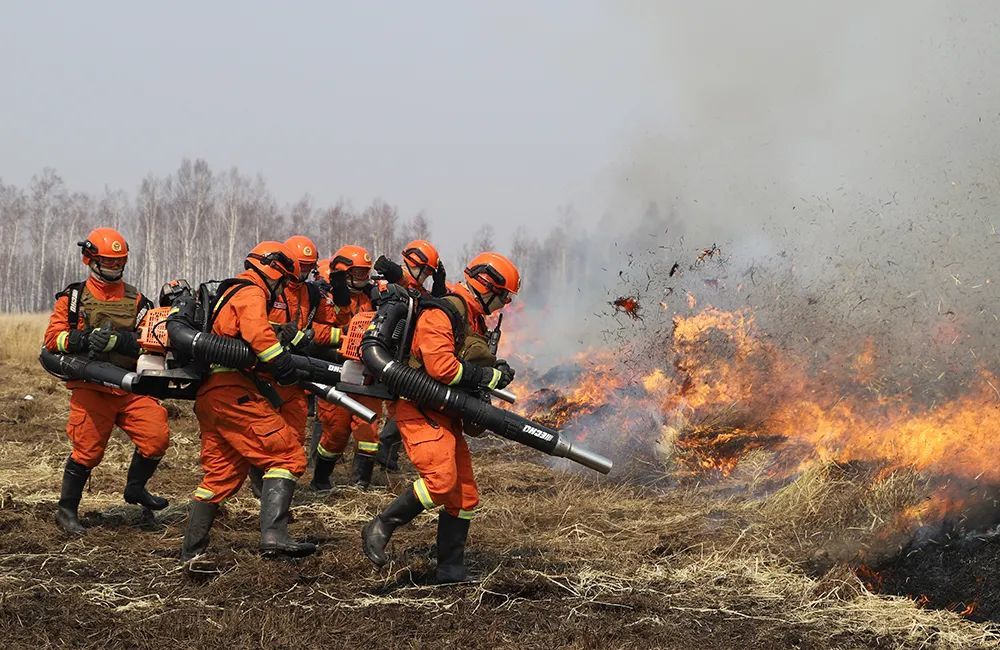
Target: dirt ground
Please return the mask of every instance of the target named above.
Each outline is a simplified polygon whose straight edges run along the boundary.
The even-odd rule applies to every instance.
[[[548,467],[536,452],[496,441],[478,445],[476,464],[484,503],[470,535],[469,560],[477,581],[450,587],[431,586],[435,516],[425,515],[396,534],[391,549],[395,561],[376,571],[360,552],[359,530],[412,476],[378,477],[379,487],[364,492],[342,486],[326,496],[299,489],[293,510],[292,532],[320,544],[319,554],[296,562],[268,561],[257,557],[257,504],[246,489],[227,504],[214,529],[211,549],[217,570],[193,575],[183,571],[177,559],[188,497],[199,480],[197,430],[189,403],[170,403],[172,445],[151,487],[172,501],[156,522],[143,521],[138,508],[124,505],[120,495],[131,446],[117,431],[104,462],[94,473],[81,507],[89,533],[79,540],[65,538],[52,522],[62,466],[70,447],[64,436],[68,392],[32,362],[0,359],[0,628],[5,648],[216,648],[425,647],[433,645],[473,648],[956,648],[1000,647],[1000,629],[939,610],[921,608],[912,599],[871,595],[842,559],[873,543],[874,520],[886,520],[915,494],[905,475],[873,480],[837,467],[818,468],[763,499],[742,488],[756,479],[751,461],[726,485],[649,488],[630,483],[627,469],[609,479]],[[335,476],[343,485],[347,469],[339,466]]]

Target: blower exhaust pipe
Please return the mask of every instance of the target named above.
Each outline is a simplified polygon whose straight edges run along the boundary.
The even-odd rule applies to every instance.
[[[54,353],[42,347],[39,358],[40,363],[46,371],[62,380],[84,380],[123,390],[132,393],[139,378],[137,373],[104,361],[96,361],[81,355],[67,355]]]
[[[304,388],[323,400],[333,404],[342,406],[348,409],[367,423],[370,424],[376,419],[378,414],[347,394],[331,386],[309,381],[304,381],[299,384]]]

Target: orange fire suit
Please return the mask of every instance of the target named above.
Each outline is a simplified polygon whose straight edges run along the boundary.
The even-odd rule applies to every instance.
[[[201,462],[205,475],[193,496],[198,500],[218,503],[238,491],[251,465],[264,469],[264,478],[278,478],[297,479],[306,469],[305,454],[297,433],[263,395],[248,375],[232,369],[215,367],[199,389],[195,402],[195,410],[201,430]],[[236,277],[250,280],[254,286],[231,287],[232,297],[216,313],[212,331],[216,334],[241,338],[253,349],[260,361],[265,362],[272,360],[284,351],[268,320],[269,291],[261,278],[250,270]]]
[[[459,518],[471,519],[479,500],[478,488],[474,478],[469,448],[463,434],[461,418],[422,408],[405,399],[390,403],[389,415],[395,419],[408,455],[420,475],[413,485],[414,492],[427,509],[442,505],[448,513]],[[448,385],[455,385],[462,377],[462,367],[457,351],[452,322],[442,309],[428,309],[420,313],[416,323],[410,353],[433,379]],[[468,331],[482,335],[486,330],[482,307],[465,285],[457,284],[448,287],[465,302]]]
[[[274,302],[269,313],[269,322],[275,329],[287,323],[295,323],[300,332],[312,328],[314,336],[313,341],[316,345],[331,346],[339,343],[341,331],[335,324],[342,317],[336,312],[333,304],[321,293],[317,290],[315,312],[310,314],[312,307],[309,296],[309,285],[301,282],[289,282],[280,298]],[[282,386],[275,385],[276,390],[282,401],[279,411],[287,423],[297,432],[300,444],[304,444],[308,410],[308,405],[305,390],[296,385]]]
[[[366,423],[344,407],[333,405],[323,401],[317,401],[317,417],[321,422],[323,429],[317,450],[319,455],[329,459],[338,458],[346,449],[349,439],[353,435],[357,452],[372,455],[378,452],[379,444],[378,430],[380,422],[377,418],[372,424]],[[346,336],[346,330],[351,318],[358,313],[374,309],[367,291],[351,292],[351,305],[335,308],[338,318],[336,322],[343,325],[342,336]],[[378,413],[382,412],[382,401],[364,396],[353,396],[366,406]]]
[[[71,392],[70,410],[66,431],[73,448],[71,455],[74,461],[88,468],[96,467],[102,461],[112,429],[117,425],[128,435],[142,456],[149,458],[161,458],[169,445],[169,434],[166,411],[156,399],[81,380],[71,380],[66,383]],[[90,277],[82,286],[77,297],[78,312],[75,329],[80,330],[101,326],[110,320],[116,329],[134,331],[138,317],[151,303],[136,290],[122,281],[110,283]],[[58,294],[44,337],[44,345],[51,352],[66,352],[71,329],[70,316],[71,293],[68,289]],[[114,353],[98,356],[118,365],[134,368],[135,360]]]

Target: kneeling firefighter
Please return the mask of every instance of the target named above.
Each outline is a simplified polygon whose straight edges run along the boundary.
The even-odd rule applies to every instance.
[[[261,551],[266,555],[304,556],[315,552],[315,544],[294,541],[288,536],[289,510],[297,479],[306,470],[306,458],[298,433],[283,419],[276,406],[277,397],[272,386],[258,372],[265,363],[268,378],[272,377],[280,385],[290,385],[297,379],[291,355],[278,339],[268,320],[268,313],[287,282],[299,276],[295,254],[282,242],[266,241],[255,246],[245,259],[243,273],[221,284],[209,317],[211,333],[242,339],[256,353],[259,364],[251,371],[215,366],[199,388],[195,402],[195,411],[201,431],[201,462],[205,475],[194,494],[181,552],[181,560],[187,561],[205,552],[209,541],[209,532],[221,502],[238,491],[251,465],[264,469],[260,507]]]
[[[374,457],[379,448],[378,422],[367,423],[344,407],[319,401],[317,405],[317,419],[322,423],[322,435],[318,444],[313,477],[311,485],[314,489],[324,491],[332,489],[331,473],[347,447],[349,439],[353,436],[355,447],[350,484],[359,487],[367,487],[370,483],[374,465]],[[372,258],[364,247],[353,245],[345,245],[336,252],[330,264],[330,274],[344,273],[351,303],[346,306],[335,305],[339,324],[343,326],[341,338],[347,334],[347,326],[353,316],[361,312],[374,310],[371,296],[374,286],[371,280]],[[382,401],[369,397],[357,396],[358,401],[381,415]]]
[[[436,248],[427,240],[414,240],[407,244],[402,251],[403,264],[399,265],[384,256],[380,256],[375,262],[374,267],[389,282],[395,283],[422,296],[443,297],[447,292],[446,271]],[[397,471],[399,467],[398,462],[399,450],[402,443],[398,428],[393,418],[388,418],[380,434],[380,446],[375,461],[390,471]],[[424,286],[428,278],[433,278],[430,291]]]
[[[319,285],[308,280],[317,268],[318,260],[317,248],[310,238],[300,235],[296,235],[285,241],[299,266],[299,274],[293,279],[289,280],[279,297],[274,301],[269,313],[269,321],[282,344],[292,352],[301,353],[309,346],[329,347],[339,344],[341,331],[337,324],[343,317],[334,306],[346,307],[351,303],[344,272],[340,272],[328,277],[326,296]],[[305,390],[297,384],[286,386],[275,386],[277,393],[281,400],[279,411],[284,420],[296,431],[300,445],[304,444],[308,412],[308,400]],[[263,473],[261,468],[252,465],[249,471],[252,491],[259,498]]]
[[[363,551],[377,567],[387,564],[386,546],[394,530],[427,509],[442,507],[437,528],[438,582],[458,582],[466,579],[464,553],[470,522],[479,499],[468,446],[464,438],[462,418],[422,408],[407,400],[397,400],[390,405],[389,413],[397,422],[406,451],[421,476],[382,512],[365,526],[362,531]],[[520,289],[519,269],[500,253],[488,252],[473,257],[464,272],[464,282],[454,285],[452,293],[439,300],[422,299],[412,338],[409,363],[411,367],[421,368],[433,379],[445,384],[472,391],[484,391],[504,387],[514,379],[514,372],[505,361],[495,359],[489,352],[484,316],[499,312]]]
[[[170,443],[166,410],[156,399],[77,379],[66,382],[71,392],[67,434],[72,444],[72,452],[65,465],[56,521],[63,532],[82,535],[85,531],[77,515],[84,486],[91,472],[102,460],[112,430],[116,424],[133,440],[135,448],[127,474],[124,498],[127,503],[136,504],[158,511],[168,505],[167,500],[149,493],[145,488]],[[122,281],[122,275],[128,259],[128,246],[124,237],[113,228],[96,228],[79,245],[82,249],[82,261],[91,271],[85,282],[71,284],[58,294],[44,337],[45,348],[52,353],[87,354],[92,358],[135,371],[140,350],[135,329],[152,304],[136,288]]]

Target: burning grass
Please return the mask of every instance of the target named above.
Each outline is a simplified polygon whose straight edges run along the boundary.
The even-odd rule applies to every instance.
[[[116,433],[104,463],[96,470],[82,507],[90,531],[84,539],[66,540],[52,523],[61,465],[68,447],[62,434],[66,391],[33,365],[0,364],[0,550],[0,629],[9,648],[66,647],[273,647],[461,645],[465,647],[631,647],[978,648],[1000,644],[1000,629],[966,620],[953,612],[923,609],[913,599],[872,595],[842,559],[873,544],[895,512],[919,499],[921,484],[911,472],[880,473],[876,466],[821,464],[775,490],[764,470],[772,460],[764,448],[747,452],[720,480],[701,485],[689,480],[665,490],[548,469],[533,452],[511,445],[477,441],[477,467],[483,494],[483,509],[472,530],[468,560],[480,582],[445,588],[426,584],[433,566],[434,519],[424,516],[399,533],[393,544],[394,562],[384,571],[374,570],[357,548],[360,525],[392,498],[391,488],[361,492],[344,487],[324,497],[301,490],[295,501],[293,531],[320,544],[321,554],[296,563],[268,562],[256,556],[256,502],[245,492],[226,504],[212,537],[216,566],[205,574],[186,575],[175,561],[184,522],[183,504],[198,479],[197,434],[188,404],[171,405],[173,444],[154,485],[175,503],[155,522],[143,521],[119,496],[130,448]],[[31,407],[22,406],[27,393],[38,396]]]

